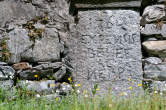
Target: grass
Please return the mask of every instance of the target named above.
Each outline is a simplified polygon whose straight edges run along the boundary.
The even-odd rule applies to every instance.
[[[158,94],[152,93],[154,94],[149,94],[138,97],[132,98],[125,99],[127,98],[120,98],[116,99],[115,97],[113,98],[112,96],[108,95],[101,97],[96,96],[91,98],[90,97],[78,96],[78,95],[74,93],[70,95],[62,97],[57,98],[53,100],[50,100],[42,98],[35,98],[34,95],[27,95],[27,92],[21,92],[22,93],[20,96],[20,91],[18,92],[17,93],[17,98],[10,100],[9,99],[8,95],[10,95],[9,92],[0,90],[0,110],[166,110],[166,98]]]

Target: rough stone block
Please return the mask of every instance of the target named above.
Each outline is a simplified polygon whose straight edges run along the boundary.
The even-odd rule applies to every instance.
[[[139,18],[139,13],[135,11],[129,10],[93,10],[89,11],[79,11],[78,13],[79,21],[76,27],[77,31],[73,36],[73,46],[72,44],[73,55],[71,55],[72,61],[72,65],[74,69],[74,78],[77,83],[81,83],[83,89],[87,89],[90,91],[92,90],[95,83],[98,83],[100,89],[97,93],[102,93],[106,92],[110,88],[112,88],[114,94],[118,95],[122,92],[126,92],[127,94],[141,90],[137,85],[141,83],[142,75],[142,63],[141,58],[142,58],[140,41]],[[134,87],[130,90],[130,86]],[[133,81],[131,84],[131,80]]]

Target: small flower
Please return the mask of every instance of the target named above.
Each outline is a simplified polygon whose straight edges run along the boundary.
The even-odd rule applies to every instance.
[[[126,92],[122,93],[126,96],[128,95]]]
[[[37,95],[35,96],[39,98],[41,96],[39,94],[35,94]]]
[[[87,94],[87,90],[83,90],[83,93],[84,95]]]
[[[141,87],[143,85],[141,84],[137,84],[138,87]]]
[[[131,81],[131,78],[128,78],[128,81]]]
[[[66,82],[61,83],[64,84],[66,84]]]
[[[96,91],[99,91],[99,88],[97,88]]]
[[[36,78],[39,76],[36,74],[33,76]]]
[[[162,91],[161,93],[160,91],[160,95],[163,95]]]
[[[153,92],[156,94],[159,92],[157,91]]]
[[[58,99],[60,98],[56,97],[56,101],[60,100]]]
[[[85,95],[86,99],[88,96],[86,93]]]
[[[110,107],[108,108],[112,108],[112,104],[107,105]]]
[[[127,89],[132,90],[132,87],[131,86]]]
[[[123,96],[123,92],[122,93],[121,91],[120,96]]]
[[[68,80],[71,84],[72,81],[71,76],[70,78],[69,76]]]
[[[115,90],[118,90],[118,87],[115,87]]]
[[[80,94],[80,90],[77,90],[77,93]]]
[[[82,86],[80,85],[82,84],[77,84],[78,87]]]

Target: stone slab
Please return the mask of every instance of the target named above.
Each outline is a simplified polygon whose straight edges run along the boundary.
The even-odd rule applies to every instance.
[[[119,7],[117,8],[122,7],[140,7],[141,5],[141,0],[76,0],[72,2],[75,4],[76,8],[102,8],[111,7],[109,8],[115,7]]]
[[[144,69],[144,78],[149,79],[161,81],[165,81],[166,79],[166,63],[164,62],[165,63],[155,64],[145,64]]]
[[[140,38],[139,21],[139,13],[135,11],[129,10],[91,10],[89,11],[78,11],[79,22],[76,26],[77,31],[73,35],[73,48],[72,46],[73,55],[71,55],[73,68],[74,68],[74,72],[73,76],[76,82],[82,84],[82,89],[87,89],[91,91],[95,83],[98,83],[99,89],[98,93],[104,93],[110,88],[112,89],[112,93],[117,95],[123,93],[121,92],[125,92],[128,94],[132,93],[131,90],[135,93],[141,89],[141,87],[136,86],[141,83],[142,77],[142,64],[141,57],[142,59],[141,48]]]

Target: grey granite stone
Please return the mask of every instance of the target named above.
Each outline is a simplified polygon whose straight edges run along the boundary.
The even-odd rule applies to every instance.
[[[57,34],[56,29],[52,28],[45,28],[43,37],[40,39],[36,39],[35,42],[34,47],[26,50],[21,56],[22,56],[22,59],[27,60],[29,60],[33,62],[51,61],[55,61],[60,60],[60,53],[62,49],[63,51],[63,46],[60,42],[59,40],[60,40],[58,36],[58,32]]]
[[[30,41],[27,30],[23,29],[14,29],[13,31],[9,32],[9,37],[10,37],[8,41],[7,39],[7,46],[9,51],[11,55],[9,61],[9,63],[17,63],[21,61],[21,54],[27,50],[32,47],[33,43],[33,41]]]
[[[142,43],[143,47],[146,52],[146,54],[147,52],[149,56],[157,56],[161,58],[165,58],[166,56],[166,50],[165,52],[166,46],[166,40],[162,40],[158,41],[145,41]]]
[[[15,78],[14,77],[15,71],[12,67],[8,66],[0,66],[0,80],[7,80]]]
[[[0,81],[0,88],[4,90],[8,90],[11,89],[14,83],[12,80],[2,80],[4,81]]]
[[[0,27],[4,27],[7,22],[8,24],[11,20],[16,19],[24,18],[25,20],[29,20],[38,14],[37,13],[37,12],[34,6],[30,4],[25,4],[18,2],[10,0],[1,1],[3,0],[1,0],[0,3],[1,10],[0,13]]]
[[[146,7],[143,13],[142,18],[140,23],[142,26],[146,26],[144,25],[152,22],[156,22],[158,20],[165,20],[166,18],[165,5],[154,5]]]
[[[145,63],[150,64],[158,64],[162,63],[162,60],[160,58],[154,57],[149,57],[148,59],[147,57],[144,61]]]
[[[161,81],[165,81],[166,79],[166,63],[163,63],[159,64],[145,64],[144,69],[144,78],[147,79],[157,80]]]
[[[156,24],[146,24],[144,29],[141,30],[141,34],[148,36],[155,35],[160,35],[162,39],[163,38],[166,38],[166,24],[161,24],[163,25],[159,26]]]
[[[79,11],[78,14],[79,20],[76,26],[76,32],[72,33],[73,41],[71,47],[71,52],[73,52],[70,56],[72,60],[71,61],[74,71],[73,77],[77,83],[81,83],[83,89],[87,89],[91,91],[95,83],[98,83],[99,89],[98,94],[106,92],[110,88],[112,88],[114,94],[118,94],[118,95],[122,92],[127,92],[128,95],[133,92],[138,93],[137,92],[141,91],[141,87],[139,88],[135,87],[131,92],[128,88],[131,86],[131,82],[127,80],[129,79],[133,80],[134,84],[133,86],[137,86],[137,84],[141,83],[142,77],[142,65],[141,58],[142,58],[140,41],[139,18],[139,13],[135,11],[129,10],[91,10],[87,11]]]

